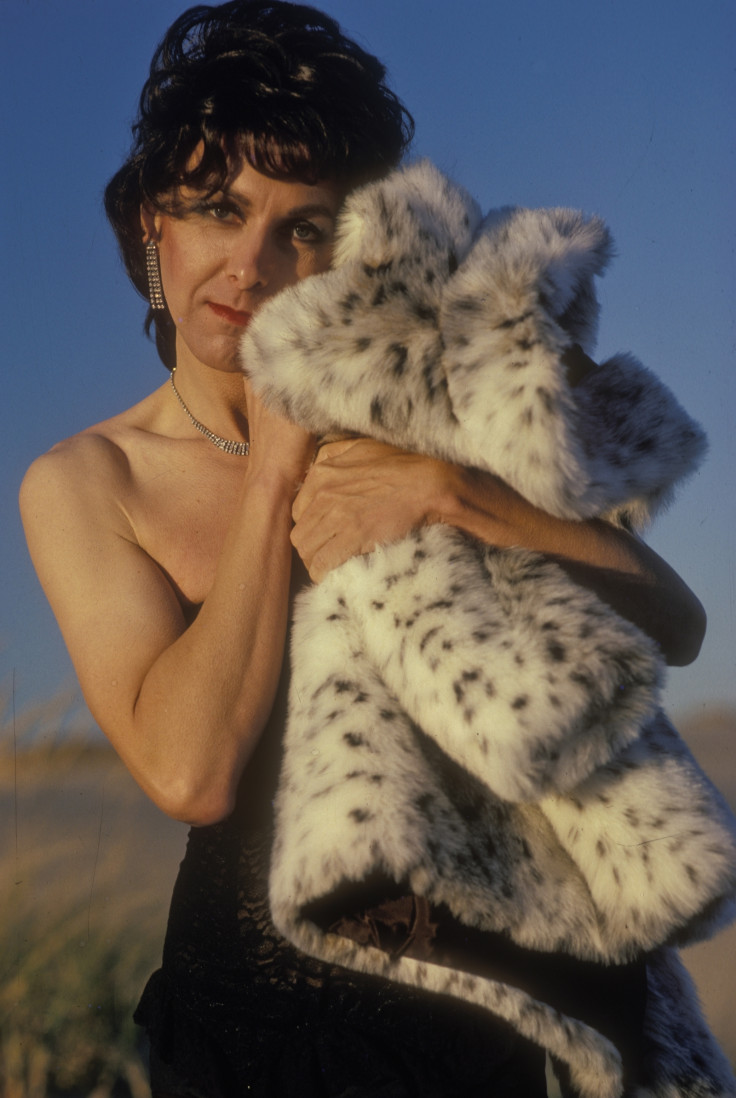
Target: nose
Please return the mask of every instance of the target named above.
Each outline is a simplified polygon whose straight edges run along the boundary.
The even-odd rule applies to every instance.
[[[243,227],[242,231],[238,234],[228,255],[227,266],[228,277],[242,290],[265,290],[271,281],[273,262],[272,248],[266,229],[251,223]]]

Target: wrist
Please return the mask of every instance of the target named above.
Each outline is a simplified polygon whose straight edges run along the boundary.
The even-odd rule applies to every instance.
[[[284,466],[268,462],[253,461],[251,456],[243,482],[242,493],[242,502],[247,511],[255,507],[268,511],[276,521],[278,515],[282,514],[290,529],[293,502],[303,482],[304,472],[297,466]]]
[[[477,527],[480,522],[496,516],[497,507],[496,502],[497,488],[502,484],[496,478],[475,469],[452,465],[445,465],[437,487],[436,501],[437,521],[457,528],[474,536],[478,535]]]
[[[434,465],[434,479],[428,497],[426,520],[428,524],[438,523],[463,529],[472,509],[472,488],[471,484],[472,472],[461,467],[437,461]]]
[[[546,526],[555,520],[536,509],[498,477],[481,470],[448,465],[449,474],[441,500],[439,520],[487,544],[501,548],[522,547],[544,551],[546,541],[552,536]]]
[[[247,483],[260,485],[264,490],[277,496],[285,496],[292,503],[305,478],[313,460],[315,445],[311,436],[302,435],[285,443],[283,439],[275,439],[269,442],[264,434],[251,441],[251,449],[246,477]]]

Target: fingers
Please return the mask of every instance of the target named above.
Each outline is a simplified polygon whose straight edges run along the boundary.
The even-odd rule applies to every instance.
[[[308,570],[312,579],[318,581],[329,571],[355,556],[370,552],[379,544],[387,543],[405,535],[416,522],[408,516],[412,515],[406,505],[394,506],[382,497],[368,499],[359,495],[344,497],[316,490],[306,503],[308,488],[306,484],[300,491],[292,513],[299,514],[291,533],[291,541]]]
[[[319,494],[326,498],[329,492],[333,497],[350,489],[350,474],[343,465],[331,465],[355,445],[356,440],[342,440],[319,446],[294,503],[292,514],[295,522],[299,522],[307,511],[312,507],[313,502]]]
[[[291,541],[308,570],[312,579],[318,581],[330,570],[361,551],[361,538],[349,509],[326,493],[314,488],[314,483],[308,475],[307,482],[301,487],[291,511],[296,522],[291,531]]]
[[[354,556],[359,554],[352,550],[338,534],[329,535],[320,544],[309,548],[298,538],[292,537],[292,541],[308,572],[313,582],[320,582],[328,573]]]
[[[292,542],[314,580],[319,579],[328,571],[354,556],[370,552],[378,545],[394,541],[427,522],[442,520],[435,500],[444,480],[439,474],[445,464],[369,439],[348,439],[322,445],[293,504],[292,513],[295,524],[292,533]]]
[[[328,572],[350,558],[372,548],[376,541],[366,542],[358,513],[357,501],[353,504],[329,493],[315,488],[309,474],[306,484],[300,489],[292,511],[295,521],[291,534],[291,541],[308,570],[311,578],[317,582]]]
[[[368,443],[370,446],[371,440],[352,437],[333,441],[324,442],[320,444],[315,460],[315,464],[328,460],[334,459],[360,446],[361,443]]]

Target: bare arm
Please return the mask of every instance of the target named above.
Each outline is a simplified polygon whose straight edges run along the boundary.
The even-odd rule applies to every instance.
[[[461,470],[461,491],[450,495],[447,521],[484,541],[502,545],[523,545],[555,559],[573,579],[594,592],[620,614],[636,625],[657,642],[667,663],[676,666],[691,663],[698,655],[705,631],[705,613],[698,599],[669,565],[641,540],[626,531],[601,520],[577,522],[555,518],[533,507],[501,482],[484,474]]]
[[[41,458],[28,472],[21,494],[21,506],[32,558],[60,625],[91,711],[139,783],[166,813],[191,823],[207,824],[223,817],[231,810],[239,778],[271,711],[280,672],[286,631],[292,553],[289,537],[294,490],[311,450],[306,436],[289,426],[260,423],[261,447],[254,443],[236,511],[222,549],[212,586],[194,621],[188,625],[172,585],[158,565],[137,543],[120,501],[127,472],[125,460],[107,439],[85,435]]]
[[[659,643],[668,664],[686,665],[697,657],[705,630],[705,615],[698,600],[671,568],[639,539],[603,521],[576,522],[554,518],[532,506],[499,479],[482,472],[467,470],[367,440],[353,440],[324,447],[295,503],[294,514],[297,521],[291,537],[315,580],[335,566],[357,552],[367,552],[379,542],[392,540],[425,523],[442,522],[462,530],[488,544],[503,547],[525,547],[555,558],[575,580],[596,592],[605,601]]]

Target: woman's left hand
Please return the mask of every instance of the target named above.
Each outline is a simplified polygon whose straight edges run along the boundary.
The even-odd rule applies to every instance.
[[[331,570],[351,557],[372,551],[378,545],[398,540],[417,527],[440,520],[441,502],[448,489],[453,467],[431,458],[408,452],[371,439],[359,438],[328,443],[322,446],[296,498],[293,509],[294,525],[291,540],[314,581],[318,582]]]
[[[493,475],[463,468],[364,438],[323,445],[296,498],[293,509],[292,541],[315,582],[352,556],[372,551],[377,545],[395,541],[420,526],[441,521],[492,547],[525,547],[555,559],[574,580],[600,596],[603,601],[656,640],[669,664],[684,665],[696,658],[706,628],[702,605],[673,570],[643,543],[625,531],[599,519],[579,521],[556,518],[537,509]]]

